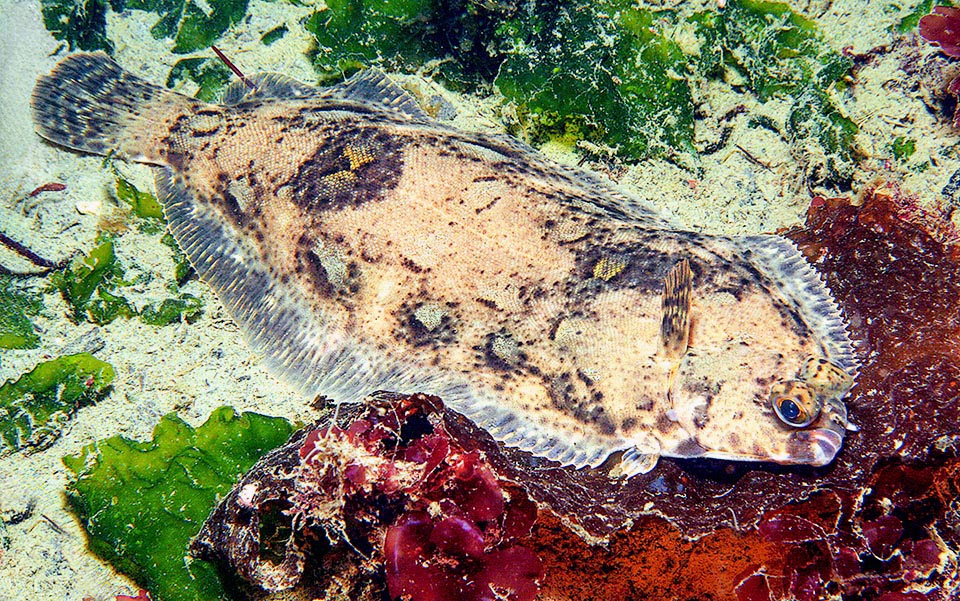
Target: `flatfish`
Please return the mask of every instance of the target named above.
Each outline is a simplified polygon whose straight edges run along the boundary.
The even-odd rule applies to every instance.
[[[596,175],[554,163],[510,137],[462,132],[430,119],[410,96],[380,72],[368,69],[339,85],[318,89],[272,73],[252,77],[252,86],[233,85],[219,104],[208,104],[149,83],[125,71],[105,54],[71,54],[37,83],[31,102],[39,135],[66,148],[155,165],[156,185],[172,232],[203,281],[211,286],[270,369],[306,397],[350,402],[380,390],[432,393],[503,442],[568,466],[595,467],[609,461],[614,478],[652,470],[661,456],[826,465],[836,456],[848,425],[844,398],[857,372],[841,312],[816,274],[789,241],[774,235],[726,237],[688,231]]]

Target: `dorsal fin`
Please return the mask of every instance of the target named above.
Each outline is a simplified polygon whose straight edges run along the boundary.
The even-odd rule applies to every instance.
[[[246,102],[264,99],[301,99],[319,95],[321,90],[298,81],[288,76],[276,73],[257,73],[246,79],[256,87],[252,89],[243,81],[238,80],[231,83],[225,88],[221,98],[221,104],[230,106]]]
[[[322,96],[379,104],[418,119],[427,120],[431,119],[420,107],[413,96],[391,80],[380,69],[368,68],[354,75],[342,83],[326,88],[316,88],[279,73],[258,73],[246,79],[256,87],[252,89],[243,81],[234,81],[225,88],[221,98],[221,104],[230,106],[246,102],[267,99],[299,99]]]
[[[345,99],[379,104],[418,119],[429,120],[429,116],[420,107],[412,95],[388,78],[384,72],[374,68],[368,68],[354,75],[344,82],[325,91]]]

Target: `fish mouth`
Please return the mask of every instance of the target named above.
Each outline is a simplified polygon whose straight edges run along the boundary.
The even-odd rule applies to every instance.
[[[792,432],[788,440],[787,453],[791,463],[805,463],[819,468],[832,462],[841,448],[848,423],[846,407],[840,398],[833,396],[824,400],[824,404],[820,416],[810,427]]]
[[[788,458],[791,463],[807,464],[816,467],[821,467],[827,465],[833,461],[842,446],[843,437],[831,428],[817,428],[815,429],[797,431],[791,434],[788,444]]]

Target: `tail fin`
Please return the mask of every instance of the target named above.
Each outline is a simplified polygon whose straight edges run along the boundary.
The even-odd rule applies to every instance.
[[[124,130],[131,122],[142,114],[145,107],[162,96],[173,93],[127,73],[105,53],[77,53],[69,56],[59,63],[50,74],[40,77],[34,89],[31,102],[36,130],[44,138],[54,143],[76,150],[103,155],[119,148],[124,139]]]

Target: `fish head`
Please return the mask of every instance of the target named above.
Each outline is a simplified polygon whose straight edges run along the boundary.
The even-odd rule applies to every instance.
[[[682,457],[700,457],[819,466],[829,464],[840,450],[848,423],[844,400],[854,381],[851,367],[827,356],[831,349],[813,328],[763,327],[783,309],[757,294],[755,299],[741,298],[741,303],[757,303],[756,309],[719,314],[721,307],[711,306],[710,299],[701,304],[699,319],[694,325],[689,349],[679,365],[670,389],[671,407],[669,414],[676,429],[664,446],[663,455]]]

